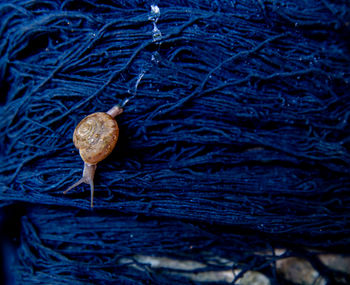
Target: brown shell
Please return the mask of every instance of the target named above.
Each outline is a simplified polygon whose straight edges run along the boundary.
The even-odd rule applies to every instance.
[[[73,142],[77,149],[79,149],[80,155],[84,162],[91,164],[96,164],[104,159],[111,153],[115,146],[117,142],[119,134],[119,130],[118,125],[116,121],[113,117],[106,113],[102,112],[98,112],[90,115],[81,120],[81,121],[77,126],[74,132],[73,137]]]

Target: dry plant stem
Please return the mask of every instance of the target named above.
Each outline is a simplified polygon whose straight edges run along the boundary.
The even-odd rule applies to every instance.
[[[84,167],[83,174],[82,178],[75,183],[62,193],[65,194],[72,189],[77,186],[83,183],[89,184],[91,189],[91,207],[93,207],[94,186],[94,177],[97,166],[98,165],[90,165],[86,163],[84,163]]]

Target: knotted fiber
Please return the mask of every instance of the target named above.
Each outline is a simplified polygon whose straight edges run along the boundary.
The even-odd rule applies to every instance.
[[[233,268],[232,263],[210,262],[219,257],[242,265],[243,270],[261,270],[272,280],[277,279],[271,257],[260,253],[278,247],[288,247],[291,254],[312,258],[303,251],[308,248],[348,253],[350,242],[350,130],[349,126],[350,104],[350,5],[348,1],[55,1],[29,1],[19,0],[0,3],[1,29],[0,56],[1,112],[0,125],[1,139],[0,190],[3,240],[13,241],[10,280],[23,284],[54,284],[128,284],[192,282],[178,272],[157,271],[142,267],[132,257],[136,255],[152,255],[200,261],[208,265],[207,269]],[[72,142],[73,129],[83,117],[93,112],[104,111],[129,99],[122,115],[117,118],[120,129],[120,139],[113,154],[98,165],[95,181],[95,208],[90,210],[90,191],[87,185],[81,186],[64,195],[63,191],[81,176],[83,163]],[[331,281],[333,275],[318,264],[322,274]]]

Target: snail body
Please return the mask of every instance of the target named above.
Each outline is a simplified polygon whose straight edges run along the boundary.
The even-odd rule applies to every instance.
[[[94,185],[93,180],[97,165],[97,163],[106,158],[113,150],[117,142],[119,135],[119,130],[118,125],[114,117],[115,117],[123,112],[123,108],[119,106],[115,106],[107,112],[99,112],[91,114],[81,120],[75,129],[73,136],[73,142],[75,146],[79,151],[81,157],[84,162],[83,177],[62,193],[66,194],[70,190],[83,183],[89,184],[91,189],[91,207],[93,207]]]
[[[96,164],[104,159],[111,153],[115,146],[118,139],[119,134],[119,130],[118,125],[116,121],[113,117],[106,113],[98,112],[99,113],[94,113],[84,118],[77,126],[74,132],[73,137],[73,142],[76,148],[79,149],[80,155],[84,162],[91,164]]]

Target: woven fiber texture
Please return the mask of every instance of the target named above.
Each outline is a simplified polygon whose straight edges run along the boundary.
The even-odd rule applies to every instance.
[[[348,253],[350,242],[350,5],[350,1],[269,1],[89,1],[20,0],[1,2],[0,7],[0,143],[1,147],[0,184],[1,235],[11,258],[4,258],[8,280],[23,284],[51,284],[174,284],[192,282],[178,272],[154,271],[132,259],[136,255],[153,255],[195,260],[207,264],[206,270],[234,268],[230,262],[244,264],[243,270],[261,270],[272,280],[277,280],[271,258],[260,253],[278,247],[289,248],[293,254],[310,257],[303,249],[310,248]],[[123,114],[116,118],[120,128],[120,137],[114,152],[98,165],[96,173],[94,208],[90,210],[90,191],[88,185],[79,186],[65,195],[63,191],[81,177],[83,163],[72,142],[74,128],[82,118],[94,112],[105,111],[128,100]],[[219,257],[227,261],[213,264],[212,260]],[[333,274],[320,270],[331,281]]]

